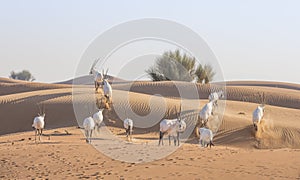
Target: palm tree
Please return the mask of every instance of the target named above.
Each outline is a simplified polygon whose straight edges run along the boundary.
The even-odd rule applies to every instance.
[[[204,67],[200,64],[196,67],[196,61],[195,57],[184,54],[186,53],[181,54],[180,50],[176,49],[178,50],[172,51],[168,51],[164,52],[162,56],[157,59],[155,65],[149,68],[146,72],[150,77],[154,81],[165,81],[169,80],[182,81],[186,81],[190,82],[194,80],[201,82],[205,79],[205,83],[210,82],[215,74],[212,67],[209,65],[205,65]]]
[[[212,81],[214,76],[215,76],[215,72],[213,70],[212,66],[211,66],[207,64],[206,63],[203,67],[201,64],[199,64],[195,72],[195,74],[197,77],[197,81],[198,83],[202,83],[204,82],[206,84]]]

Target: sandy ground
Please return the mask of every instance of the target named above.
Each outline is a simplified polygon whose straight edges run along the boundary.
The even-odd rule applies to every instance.
[[[157,146],[158,140],[158,123],[161,117],[171,117],[179,107],[178,91],[174,90],[174,84],[170,82],[164,82],[154,83],[150,82],[122,83],[114,85],[113,104],[111,110],[104,112],[105,118],[104,122],[99,133],[95,133],[91,143],[95,146],[86,143],[81,129],[77,127],[77,116],[80,125],[88,110],[95,111],[87,106],[94,98],[92,86],[79,86],[73,97],[71,85],[31,83],[0,78],[0,179],[30,179],[34,178],[51,179],[63,178],[72,179],[86,178],[109,179],[218,179],[300,179],[300,98],[297,84],[257,82],[257,86],[252,82],[231,82],[227,87],[227,96],[226,107],[222,122],[214,139],[215,146],[211,148],[201,148],[194,134],[187,134],[182,136],[182,145],[177,149],[173,145],[169,146],[166,137],[164,146]],[[45,105],[46,117],[46,129],[40,143],[34,143],[34,133],[31,127],[32,121],[38,112],[37,102]],[[268,99],[265,116],[257,132],[254,132],[251,120],[252,112],[257,106],[260,100],[258,97],[261,92],[265,93]],[[195,121],[195,113],[208,101],[204,99],[200,101],[189,96],[183,110],[188,126],[192,126]],[[121,119],[128,115],[136,121],[132,143],[126,140]],[[207,97],[209,90],[208,86],[196,85],[202,97]],[[76,114],[73,110],[73,104],[82,109],[82,113]],[[117,161],[128,157],[127,161],[134,161],[134,163]],[[186,83],[179,83],[180,86],[190,88]],[[167,113],[161,108],[163,103],[167,109]],[[152,121],[147,118],[149,114],[156,121]],[[159,93],[165,97],[152,96]],[[134,113],[126,112],[130,107]],[[124,98],[128,94],[128,103]],[[130,89],[129,94],[125,90]],[[220,100],[221,104],[226,102]]]
[[[192,179],[225,179],[292,179],[299,178],[300,174],[300,150],[287,148],[262,150],[224,146],[217,143],[215,147],[211,148],[200,148],[199,145],[187,143],[183,145],[174,153],[160,160],[147,163],[127,163],[114,160],[100,153],[92,146],[86,143],[80,129],[73,127],[45,131],[45,134],[52,134],[51,138],[43,137],[43,142],[39,144],[34,144],[34,139],[33,132],[14,134],[0,137],[0,146],[1,150],[0,154],[1,178],[10,178],[14,179],[33,178],[66,179],[82,178],[129,179],[181,179],[185,178]],[[66,129],[71,135],[65,134]]]

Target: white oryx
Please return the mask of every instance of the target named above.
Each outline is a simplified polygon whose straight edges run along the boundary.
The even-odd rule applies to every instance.
[[[36,141],[36,137],[38,134],[39,138],[39,141],[41,141],[42,132],[44,128],[45,123],[44,119],[45,117],[45,113],[43,114],[38,114],[38,116],[34,118],[32,126],[35,130],[35,143]]]
[[[212,92],[209,96],[208,98],[211,103],[211,101],[215,104],[213,105],[218,105],[217,101],[221,98],[225,97],[224,96],[224,94],[223,90],[221,90],[217,92]]]
[[[131,119],[127,118],[126,118],[123,123],[123,125],[125,129],[126,133],[126,137],[130,139],[131,141],[132,139],[133,125],[133,121]]]
[[[261,99],[261,103],[253,112],[252,117],[253,125],[256,132],[258,129],[258,125],[259,125],[261,121],[264,116],[265,108],[266,101],[265,94],[263,93],[261,94],[259,94]]]
[[[95,123],[95,125],[96,126],[98,133],[100,130],[100,126],[103,120],[103,112],[104,108],[100,109],[99,108],[98,112],[94,113],[93,115],[93,119]]]
[[[160,127],[159,146],[161,142],[163,146],[163,137],[166,133],[168,135],[169,139],[169,146],[171,143],[171,139],[170,141],[171,135],[174,139],[174,144],[176,147],[176,141],[178,146],[179,146],[180,142],[179,134],[184,132],[186,129],[186,125],[185,121],[181,119],[180,110],[181,112],[181,106],[180,109],[179,114],[176,109],[175,107],[175,109],[177,117],[176,119],[165,119],[161,121],[160,126]]]
[[[103,82],[103,77],[104,79],[103,71],[102,73],[97,70],[95,66],[96,66],[96,65],[100,59],[96,59],[93,63],[89,74],[92,75],[93,75],[94,79],[95,91],[97,92],[100,85],[102,86]]]
[[[39,138],[39,141],[41,141],[42,132],[44,128],[45,124],[44,117],[45,119],[45,113],[43,108],[43,112],[42,113],[39,104],[38,106],[38,107],[40,111],[40,113],[38,113],[38,116],[34,118],[32,126],[35,130],[35,143],[36,141],[36,137],[38,134]]]
[[[201,110],[199,114],[200,119],[202,124],[205,125],[207,123],[210,116],[213,115],[214,105],[215,107],[214,102],[215,101],[211,101],[206,104],[205,105]]]
[[[108,74],[108,68],[104,76],[103,85],[103,89],[104,95],[108,100],[109,103],[113,102],[112,101],[112,88],[108,81],[107,72]]]
[[[265,109],[264,105],[260,105],[253,111],[252,122],[253,120],[253,125],[256,131],[258,130],[258,125],[261,121],[264,115],[264,107]]]
[[[207,128],[201,127],[203,128],[198,128],[198,132],[200,133],[199,144],[203,147],[208,147],[209,144],[210,148],[212,147],[210,146],[214,146],[213,141],[213,134],[211,130]]]
[[[85,118],[83,122],[83,126],[85,131],[86,141],[87,143],[91,143],[92,134],[95,128],[95,123],[93,118],[92,117],[88,117],[86,118]]]

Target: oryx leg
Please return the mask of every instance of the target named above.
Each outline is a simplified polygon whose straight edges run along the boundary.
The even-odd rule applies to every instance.
[[[256,132],[258,129],[257,124],[253,123],[253,125]]]
[[[203,118],[201,121],[201,124],[202,122],[201,127],[205,127],[207,122],[208,122],[208,119],[204,120]]]
[[[92,140],[92,138],[93,130],[90,130],[90,144]]]
[[[35,143],[36,141],[36,137],[38,132],[37,131],[39,130],[35,129]]]
[[[132,142],[132,131],[130,131],[130,139]]]
[[[211,140],[209,144],[210,146],[211,149],[211,146],[214,146],[213,142]]]
[[[41,142],[42,136],[41,138],[43,129],[40,129],[39,141],[40,140]]]
[[[100,134],[100,124],[97,124],[97,130]]]
[[[160,143],[158,144],[159,146],[161,142],[163,146],[163,139],[164,133],[160,131],[159,142]]]
[[[38,137],[40,142],[41,140],[40,137],[41,139],[40,134],[40,130],[38,128]]]
[[[41,135],[42,137],[42,131],[44,130],[40,129],[38,130],[39,136],[39,141],[43,140],[42,139]]]
[[[129,128],[127,128],[126,131],[126,136],[128,139],[129,133]]]
[[[87,130],[85,130],[86,142],[89,143],[88,136],[89,138],[89,134]]]
[[[177,144],[179,147],[180,143],[179,139],[180,139],[179,135],[180,135],[178,131],[177,136]]]
[[[201,138],[199,141],[200,141],[201,147],[204,147],[204,142]]]

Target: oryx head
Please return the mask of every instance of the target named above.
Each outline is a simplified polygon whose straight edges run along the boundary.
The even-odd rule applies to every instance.
[[[37,104],[39,111],[38,116],[41,117],[45,117],[45,106],[43,103],[41,108],[40,104],[37,103]]]
[[[108,72],[108,68],[104,74],[104,70],[102,70],[103,78],[103,85],[106,83],[108,83],[108,74],[107,76]]]
[[[225,94],[224,96],[224,91],[222,90],[221,89],[218,93],[219,98],[224,98]]]
[[[265,106],[267,102],[266,101],[265,93],[263,91],[262,95],[261,93],[259,94],[260,98],[260,103],[259,107],[262,108],[263,112],[265,111]]]
[[[95,68],[96,64],[100,61],[100,58],[98,58],[95,60],[94,61],[90,69],[89,75],[90,73],[90,75],[94,73]]]
[[[177,123],[176,121],[177,126],[177,130],[178,132],[182,132],[185,131],[186,127],[186,123],[185,122],[181,117],[181,106],[180,104],[180,108],[178,112],[176,107],[175,106],[175,111],[177,118]]]
[[[265,111],[265,104],[262,104],[258,106],[263,110],[264,113]]]
[[[109,69],[107,67],[105,74],[103,69],[103,71],[102,71],[104,79],[108,80],[108,73]]]

